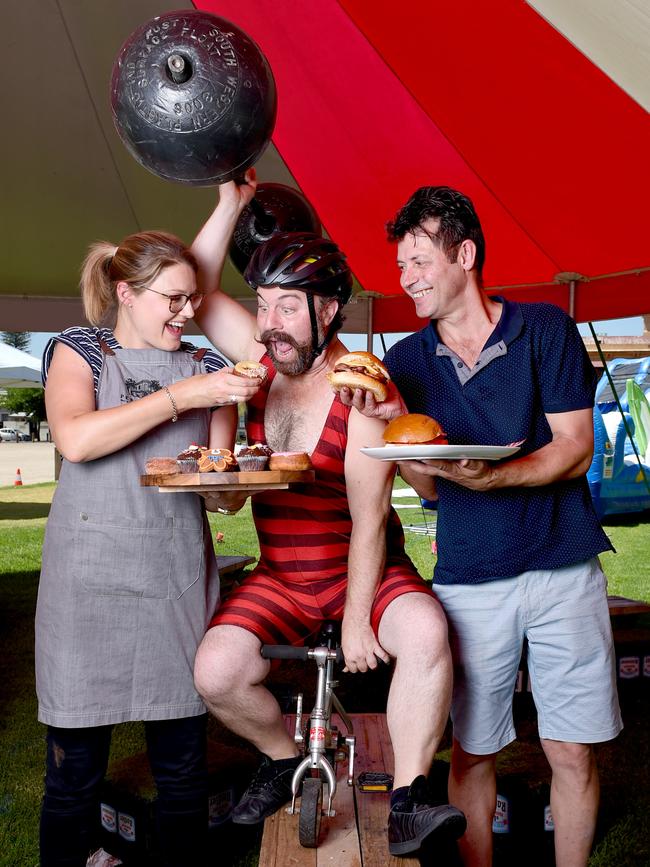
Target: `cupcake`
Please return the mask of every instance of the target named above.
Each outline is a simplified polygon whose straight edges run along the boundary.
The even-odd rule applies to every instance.
[[[272,451],[267,445],[259,443],[254,444],[254,445],[241,449],[237,455],[237,461],[242,471],[263,471],[266,467],[268,461]]]
[[[198,462],[201,452],[201,448],[194,443],[185,450],[178,454],[176,459],[178,467],[178,471],[182,473],[193,473],[198,472]]]

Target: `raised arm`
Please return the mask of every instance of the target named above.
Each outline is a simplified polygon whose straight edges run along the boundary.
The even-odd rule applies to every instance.
[[[210,341],[222,352],[233,361],[248,360],[258,360],[264,352],[264,347],[255,342],[256,318],[236,301],[225,294],[221,289],[221,279],[231,237],[240,214],[253,197],[256,187],[255,174],[252,168],[246,175],[247,183],[239,185],[233,181],[219,186],[219,200],[214,210],[194,240],[191,249],[199,264],[198,286],[206,295],[205,301],[195,314],[196,321]]]
[[[377,658],[387,662],[389,657],[374,634],[371,624],[372,605],[384,570],[386,550],[386,525],[389,511],[395,465],[387,462],[378,462],[359,453],[362,446],[379,446],[383,444],[382,432],[386,424],[381,420],[364,416],[352,409],[349,420],[345,470],[348,500],[353,523],[348,564],[348,586],[342,628],[342,643],[347,667],[350,672],[363,671],[377,666]]]

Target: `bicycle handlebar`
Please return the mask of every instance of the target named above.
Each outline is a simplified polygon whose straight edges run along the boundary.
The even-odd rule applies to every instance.
[[[302,646],[278,645],[266,645],[262,645],[261,652],[262,657],[268,659],[291,659],[306,660],[310,659],[310,652],[313,648]],[[336,663],[344,663],[343,650],[339,647],[331,650],[336,653]]]

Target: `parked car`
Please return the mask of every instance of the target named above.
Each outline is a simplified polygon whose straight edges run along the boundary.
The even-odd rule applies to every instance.
[[[31,441],[30,435],[16,429],[3,427],[4,428],[0,428],[0,441],[8,442]]]

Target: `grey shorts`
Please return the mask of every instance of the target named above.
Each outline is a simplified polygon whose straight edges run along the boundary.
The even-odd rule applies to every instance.
[[[528,639],[528,664],[540,738],[577,743],[595,743],[613,739],[623,728],[617,698],[614,648],[606,594],[606,581],[597,558],[590,561],[551,571],[530,571],[513,578],[493,580],[476,585],[433,585],[447,616],[454,664],[454,687],[451,714],[455,737],[466,752],[484,756],[498,751],[515,739],[512,704],[524,637]]]

